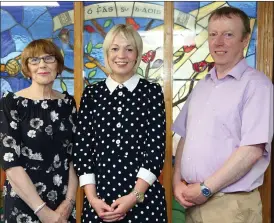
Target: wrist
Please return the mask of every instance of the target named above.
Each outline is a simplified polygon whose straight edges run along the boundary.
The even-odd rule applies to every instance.
[[[181,176],[181,173],[178,171],[174,171],[173,176],[173,184],[177,183],[183,180]]]
[[[135,189],[133,189],[131,193],[136,199],[136,203],[143,203],[144,199],[144,193],[141,192]]]
[[[65,200],[70,203],[71,206],[75,206],[76,202],[75,200],[67,196],[66,196]]]
[[[88,199],[89,203],[93,206],[93,203],[97,201],[98,200],[99,200],[101,199],[97,196],[89,196]]]
[[[203,182],[211,191],[213,195],[215,193],[218,192],[218,189],[217,189],[215,184],[210,180],[206,180]]]
[[[37,217],[40,218],[42,216],[46,216],[51,214],[49,213],[51,210],[46,204],[40,211],[36,213]]]
[[[35,214],[37,215],[46,205],[46,202],[43,202],[43,203],[35,208],[34,213]]]
[[[208,198],[212,196],[213,194],[210,188],[203,182],[201,183],[200,184],[201,193],[202,193],[204,197]]]

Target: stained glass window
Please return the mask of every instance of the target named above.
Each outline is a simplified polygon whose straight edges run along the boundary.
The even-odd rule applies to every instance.
[[[163,2],[94,2],[84,2],[85,7],[84,36],[84,63],[85,83],[87,84],[95,82],[106,78],[107,72],[104,68],[104,60],[102,50],[102,43],[107,32],[116,24],[130,24],[138,31],[142,38],[144,44],[142,60],[137,72],[141,77],[156,82],[161,82],[161,78],[163,63],[163,37],[164,9]]]
[[[25,46],[33,40],[43,38],[52,40],[60,48],[65,60],[65,69],[60,77],[57,78],[54,83],[53,88],[62,92],[65,90],[72,94],[74,93],[74,89],[73,85],[74,81],[73,69],[74,65],[73,36],[74,32],[73,23],[73,2],[58,2],[59,6],[52,7],[48,6],[1,6],[1,61],[0,84],[0,98],[4,91],[10,91],[15,92],[27,87],[31,84],[31,80],[24,77],[21,71],[20,56]]]

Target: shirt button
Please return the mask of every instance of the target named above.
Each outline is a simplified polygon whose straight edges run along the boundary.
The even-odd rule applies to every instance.
[[[116,127],[120,128],[121,127],[121,123],[117,123]]]
[[[118,138],[116,141],[116,144],[120,144],[120,140]]]
[[[120,89],[124,87],[123,86],[121,83],[119,86]]]
[[[119,92],[118,95],[121,96],[124,94],[121,92]]]
[[[119,111],[118,112],[122,111],[122,108],[120,107],[119,106],[117,110]]]

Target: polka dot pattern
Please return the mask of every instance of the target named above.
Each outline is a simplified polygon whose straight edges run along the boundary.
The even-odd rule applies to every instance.
[[[97,195],[101,197],[107,204],[111,204],[114,200],[131,192],[135,185],[137,179],[136,176],[141,167],[151,172],[157,177],[159,176],[163,167],[165,147],[165,111],[163,94],[161,88],[158,84],[151,83],[141,78],[136,87],[132,92],[122,85],[120,85],[111,93],[108,88],[105,81],[86,87],[83,93],[80,108],[78,115],[78,122],[75,140],[74,154],[74,166],[78,176],[86,174],[95,174]],[[157,180],[150,186],[145,195],[145,200],[142,204],[138,204],[127,213],[127,216],[120,223],[129,222],[135,223],[150,222],[167,222],[166,211],[166,204],[164,194],[164,189],[161,184]],[[98,217],[85,197],[82,219],[82,222],[86,222],[99,223],[104,221]]]

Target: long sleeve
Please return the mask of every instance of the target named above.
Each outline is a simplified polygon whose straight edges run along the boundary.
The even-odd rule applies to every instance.
[[[94,154],[92,150],[92,143],[91,139],[92,131],[92,94],[93,86],[87,86],[83,93],[78,114],[76,125],[76,131],[74,139],[73,158],[73,162],[76,173],[79,177],[80,186],[83,186],[87,184],[95,184],[95,176],[93,172],[94,168]]]
[[[137,177],[141,178],[151,185],[153,184],[156,179],[160,176],[161,171],[163,167],[165,156],[165,151],[166,121],[165,112],[164,97],[160,85],[152,84],[149,89],[148,110],[147,120],[146,121],[147,123],[146,136],[147,134],[145,153],[144,153],[141,167],[137,175]]]
[[[69,119],[72,125],[72,138],[73,136],[72,140],[71,147],[72,149],[74,146],[75,146],[75,140],[76,130],[77,116],[77,112],[75,99],[71,96],[72,97],[72,101],[71,114],[69,117]],[[71,162],[73,160],[73,156],[72,151],[74,149],[68,150],[68,154],[69,160],[67,161]]]
[[[20,161],[20,146],[21,142],[20,127],[19,119],[16,102],[13,98],[6,95],[0,101],[0,160],[1,166],[5,171],[9,168],[17,166],[21,166]]]

